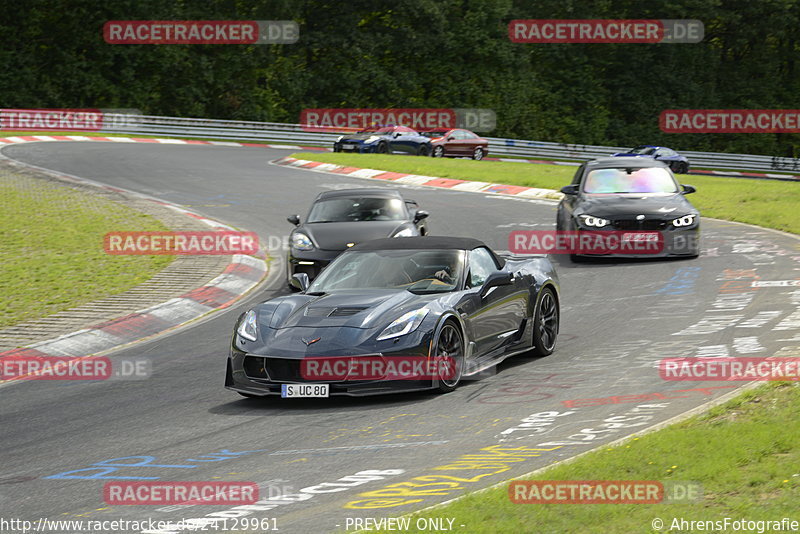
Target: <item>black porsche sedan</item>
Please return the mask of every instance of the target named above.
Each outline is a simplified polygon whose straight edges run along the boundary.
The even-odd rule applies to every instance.
[[[634,157],[610,157],[589,161],[581,165],[575,174],[571,184],[560,189],[565,196],[558,205],[556,225],[558,231],[596,232],[601,231],[619,231],[635,240],[638,231],[642,237],[660,236],[664,243],[658,254],[647,254],[647,257],[660,256],[676,256],[695,257],[699,255],[700,213],[684,196],[695,191],[694,187],[678,183],[667,164],[659,161]],[[636,257],[628,253],[625,257]]]
[[[397,190],[378,188],[364,188],[323,192],[316,197],[304,222],[295,214],[286,219],[296,226],[290,235],[287,257],[287,283],[295,273],[306,273],[311,281],[337,256],[346,249],[358,243],[384,237],[410,237],[428,234],[427,220],[429,213],[420,209],[416,201],[404,199]]]
[[[402,239],[385,238],[360,244],[342,253],[311,285],[303,272],[293,278],[301,292],[263,302],[240,316],[235,324],[227,365],[225,386],[245,396],[324,397],[339,395],[357,396],[428,389],[450,392],[464,379],[521,352],[544,357],[554,351],[559,328],[559,286],[555,269],[546,256],[501,257],[477,239],[427,236]]]

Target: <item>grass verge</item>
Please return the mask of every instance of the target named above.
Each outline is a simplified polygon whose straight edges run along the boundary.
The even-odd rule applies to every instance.
[[[171,256],[112,256],[103,252],[103,235],[110,231],[153,231],[168,230],[159,221],[119,203],[51,181],[39,179],[0,167],[0,263],[0,328],[39,318],[113,294],[122,292],[149,279],[172,261]]]
[[[650,434],[629,440],[622,445],[600,449],[571,462],[558,465],[529,479],[534,480],[618,480],[697,481],[703,487],[703,496],[699,502],[679,504],[514,504],[509,499],[507,485],[467,496],[454,502],[412,517],[410,532],[418,532],[414,527],[417,518],[451,518],[471,534],[507,532],[623,534],[660,531],[652,527],[655,517],[665,522],[661,531],[682,532],[708,531],[717,532],[734,532],[732,527],[681,528],[673,522],[674,518],[698,521],[719,521],[725,518],[759,521],[787,518],[797,520],[797,503],[800,496],[800,425],[791,423],[800,409],[800,383],[774,383],[755,388],[708,412]]]
[[[753,224],[793,233],[800,234],[800,219],[796,212],[800,202],[800,184],[792,182],[688,175],[678,175],[679,181],[697,186],[697,193],[687,197],[705,216]],[[427,158],[411,156],[301,152],[291,155],[296,158],[357,167],[449,178],[552,189],[558,190],[570,182],[577,168],[557,165]]]

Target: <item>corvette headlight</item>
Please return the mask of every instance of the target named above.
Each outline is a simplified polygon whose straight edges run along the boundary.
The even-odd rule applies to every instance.
[[[345,136],[340,136],[336,139],[335,143],[338,143],[342,141],[344,137]]]
[[[589,215],[580,215],[580,219],[582,223],[586,226],[593,227],[603,227],[609,225],[610,221],[605,219]]]
[[[258,333],[257,322],[257,316],[255,310],[249,310],[245,315],[245,316],[240,323],[236,333],[243,338],[252,341],[256,341]]]
[[[415,235],[412,229],[410,228],[404,228],[398,232],[393,235],[392,237],[411,237]]]
[[[404,314],[385,328],[377,338],[378,341],[393,338],[407,334],[417,329],[430,310],[426,308],[423,308],[411,311]]]
[[[298,232],[292,235],[292,247],[298,250],[303,251],[309,251],[314,249],[314,245],[309,237],[302,233]]]
[[[373,143],[380,140],[382,138],[379,136],[369,136],[365,141],[365,143],[370,144],[368,143]]]
[[[671,221],[674,227],[680,227],[691,226],[695,221],[695,214],[690,214],[685,216],[675,219]]]

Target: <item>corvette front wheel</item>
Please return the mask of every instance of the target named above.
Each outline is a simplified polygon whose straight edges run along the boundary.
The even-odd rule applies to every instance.
[[[434,361],[437,367],[438,387],[439,392],[446,393],[454,390],[460,381],[464,366],[464,346],[462,334],[457,326],[453,323],[448,321],[441,329],[435,342]]]
[[[532,354],[538,356],[546,356],[552,354],[555,348],[559,328],[560,310],[553,290],[548,287],[542,290],[538,308],[535,311]]]

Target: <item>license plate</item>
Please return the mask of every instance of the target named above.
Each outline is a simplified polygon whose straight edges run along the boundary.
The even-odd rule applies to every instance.
[[[346,150],[350,150],[355,149],[355,145],[353,144],[343,144],[342,147],[342,149]]]
[[[284,398],[312,397],[329,397],[329,384],[282,384],[281,397]]]
[[[655,242],[658,241],[658,233],[625,233],[622,237],[623,241],[651,242]]]

